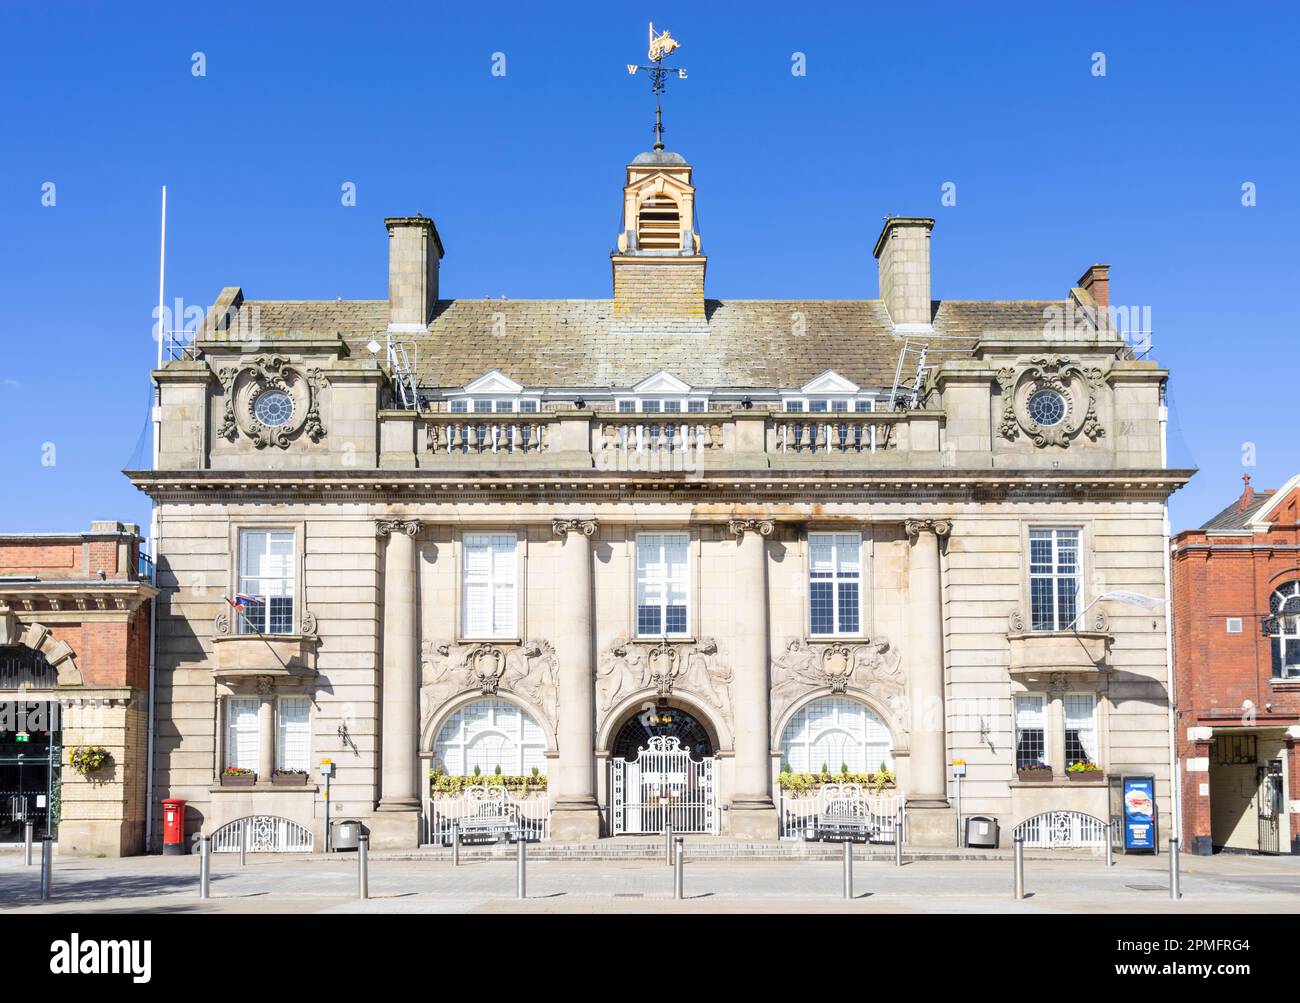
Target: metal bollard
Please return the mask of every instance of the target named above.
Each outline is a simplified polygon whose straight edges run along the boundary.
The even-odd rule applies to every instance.
[[[451,860],[453,866],[459,866],[460,862],[460,851],[461,841],[459,823],[452,823],[451,836],[452,841],[451,848]]]
[[[1013,897],[1017,900],[1021,900],[1025,897],[1024,878],[1024,859],[1023,854],[1024,840],[1023,836],[1014,836],[1014,890]]]
[[[684,895],[684,838],[678,835],[674,840],[674,899],[681,900]]]
[[[368,878],[368,848],[369,836],[365,833],[358,835],[358,899],[369,899]]]
[[[208,836],[202,835],[199,838],[200,862],[200,898],[205,900],[210,898],[210,844]]]
[[[526,844],[522,831],[516,833],[516,897],[521,900],[526,898]]]
[[[664,826],[664,836],[665,864],[668,866],[674,866],[673,839],[671,821],[666,818]]]
[[[24,866],[31,866],[32,862],[32,852],[34,824],[29,821],[24,824]]]
[[[244,822],[240,822],[240,863],[241,867],[246,865],[247,833],[247,824]]]
[[[843,844],[843,898],[848,899],[853,899],[853,868],[852,841],[846,840]]]
[[[904,815],[901,806],[897,813],[895,831],[895,858],[896,866],[901,867],[903,864]]]
[[[46,835],[41,837],[42,841],[40,882],[40,901],[47,901],[51,895],[52,869],[52,836]]]
[[[1105,828],[1105,865],[1107,869],[1113,867],[1113,845],[1112,841],[1113,831],[1113,823],[1106,823]]]
[[[1181,897],[1180,884],[1179,837],[1170,837],[1169,842],[1170,870],[1170,898],[1176,900]]]

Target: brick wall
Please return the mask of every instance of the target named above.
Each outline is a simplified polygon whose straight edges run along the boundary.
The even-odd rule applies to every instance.
[[[1177,700],[1177,748],[1182,767],[1185,840],[1190,849],[1198,836],[1208,840],[1211,834],[1211,797],[1200,794],[1200,784],[1209,783],[1209,774],[1187,770],[1187,760],[1212,756],[1212,743],[1190,741],[1187,729],[1204,725],[1221,729],[1250,726],[1280,729],[1300,723],[1300,683],[1272,681],[1271,641],[1260,632],[1260,617],[1268,614],[1270,595],[1284,582],[1300,577],[1300,555],[1293,549],[1300,541],[1297,520],[1298,497],[1296,492],[1277,507],[1269,532],[1246,535],[1211,535],[1202,530],[1185,531],[1174,538],[1173,575],[1174,659]],[[1300,798],[1300,772],[1290,756],[1290,799]],[[1240,617],[1242,621],[1241,633],[1228,633],[1227,620]],[[1293,816],[1291,830],[1300,833],[1300,816]],[[1253,718],[1242,712],[1245,700],[1253,706]]]

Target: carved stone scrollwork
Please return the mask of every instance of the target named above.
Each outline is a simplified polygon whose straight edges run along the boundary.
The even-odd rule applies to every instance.
[[[1051,355],[1030,358],[1028,365],[1003,367],[997,371],[996,380],[1001,390],[1002,404],[999,431],[1004,438],[1015,439],[1023,430],[1038,447],[1053,446],[1067,447],[1080,432],[1095,441],[1106,433],[1097,413],[1097,396],[1107,383],[1103,369],[1075,364],[1067,356]],[[1040,424],[1029,412],[1029,399],[1042,390],[1056,391],[1064,403],[1064,415],[1053,425]]]
[[[767,537],[772,535],[774,531],[774,521],[766,519],[734,519],[728,521],[728,532],[739,540],[747,532],[753,532],[762,537]]]
[[[394,519],[388,520],[382,519],[376,521],[376,535],[381,538],[388,537],[394,534],[403,534],[410,537],[415,537],[421,529],[421,524],[419,520],[410,520]]]
[[[909,519],[904,522],[905,534],[914,543],[922,531],[934,532],[940,538],[948,537],[951,533],[951,522],[943,519]]]
[[[652,689],[658,697],[667,697],[676,692],[689,692],[719,711],[725,717],[731,716],[733,669],[720,658],[716,641],[709,637],[693,642],[630,642],[620,638],[610,645],[599,657],[596,673],[597,704],[602,714],[610,711],[631,694]]]
[[[319,367],[303,368],[278,355],[259,355],[248,365],[222,368],[217,374],[225,395],[223,419],[216,433],[233,441],[242,433],[260,449],[271,445],[285,450],[299,435],[305,435],[313,441],[319,441],[326,433],[319,412],[321,393],[328,385],[324,372]],[[289,399],[276,413],[283,414],[283,420],[273,427],[264,424],[258,412],[258,398],[272,391],[284,395]]]
[[[226,608],[218,612],[213,619],[213,625],[214,633],[218,636],[228,636],[234,633],[238,615],[233,610]],[[314,639],[318,637],[318,624],[315,614],[308,610],[304,610],[301,616],[299,624],[299,634],[305,637]]]
[[[425,728],[441,706],[449,700],[466,693],[493,695],[503,692],[513,693],[541,715],[541,723],[554,735],[558,720],[559,672],[555,649],[547,640],[532,640],[517,646],[496,645],[488,642],[466,644],[454,641],[426,642],[423,646],[420,697],[421,731]]]
[[[857,689],[893,710],[896,719],[905,720],[902,703],[906,698],[906,681],[901,666],[901,658],[885,637],[862,642],[808,642],[800,638],[790,638],[784,653],[772,660],[771,684],[773,720],[779,720],[796,700],[809,692],[828,689],[832,694],[844,694]]]
[[[594,535],[598,527],[597,521],[593,519],[554,519],[552,525],[554,535],[563,538],[568,532],[579,532],[589,538]]]

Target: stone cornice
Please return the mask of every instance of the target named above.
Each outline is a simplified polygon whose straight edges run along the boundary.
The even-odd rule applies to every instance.
[[[528,474],[518,470],[430,471],[419,470],[243,471],[127,471],[128,478],[143,492],[161,503],[246,503],[255,501],[356,502],[383,504],[399,500],[434,504],[465,501],[555,504],[581,502],[750,502],[759,496],[765,501],[790,503],[832,501],[892,503],[1094,500],[1161,501],[1188,482],[1194,469],[1100,471],[1090,470],[907,471],[898,469],[836,473],[760,470],[622,474],[585,470]]]
[[[48,620],[50,613],[62,614],[62,619],[72,620],[102,618],[105,613],[111,618],[133,612],[145,601],[157,597],[158,589],[144,582],[96,581],[51,583],[37,580],[24,582],[0,582],[0,607],[9,607],[22,619],[27,614],[39,613]]]

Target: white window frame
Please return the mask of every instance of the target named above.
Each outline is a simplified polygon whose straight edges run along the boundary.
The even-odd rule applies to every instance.
[[[512,395],[504,393],[491,395],[483,394],[465,394],[449,397],[449,411],[454,413],[475,414],[540,413],[540,395]]]
[[[806,542],[807,554],[805,564],[805,593],[807,601],[806,629],[810,638],[843,637],[864,637],[865,581],[862,539],[861,531],[829,530],[809,530]],[[835,629],[831,632],[817,632],[813,630],[813,581],[832,583],[832,616]],[[841,630],[841,612],[840,583],[857,583],[857,628],[853,630]],[[829,578],[821,577],[814,579],[813,558],[814,540],[818,537],[830,537],[832,542],[832,569]],[[857,570],[853,574],[840,572],[841,548],[847,548],[853,551]]]
[[[309,696],[293,694],[277,696],[275,711],[276,768],[283,770],[290,769],[310,772],[312,720],[312,702]],[[297,721],[287,722],[284,713],[286,705],[305,705],[306,712],[301,722]],[[297,756],[297,750],[290,750],[288,740],[291,734],[302,734],[301,760]],[[292,752],[294,761],[289,761]]]
[[[1097,693],[1089,691],[1072,691],[1062,695],[1061,713],[1062,729],[1062,748],[1066,748],[1067,739],[1067,733],[1071,730],[1070,703],[1071,699],[1085,698],[1091,702],[1090,723],[1085,733],[1090,734],[1094,750],[1090,762],[1097,766],[1101,766],[1101,738],[1099,718],[1100,699]],[[1064,766],[1068,769],[1072,762],[1066,749]],[[1087,752],[1086,743],[1081,740],[1080,743]]]
[[[1026,539],[1025,558],[1029,584],[1028,601],[1030,630],[1034,632],[1047,633],[1065,631],[1078,626],[1078,621],[1086,606],[1084,590],[1085,535],[1083,528],[1076,525],[1030,525]],[[1051,580],[1052,621],[1050,626],[1040,626],[1035,619],[1034,600],[1034,581],[1044,579]],[[1051,572],[1034,572],[1033,543],[1037,533],[1051,533]],[[1074,534],[1076,557],[1074,573],[1070,574],[1060,572],[1060,538],[1063,533]],[[1075,582],[1075,604],[1073,618],[1067,619],[1060,608],[1059,581],[1071,579]]]
[[[621,414],[628,414],[683,415],[708,413],[710,409],[708,397],[703,395],[675,396],[646,395],[642,396],[619,396],[615,398],[615,410]],[[677,410],[665,410],[665,405],[674,405]],[[698,405],[697,410],[691,410],[692,405]],[[646,404],[654,405],[647,411]]]
[[[788,764],[793,771],[818,773],[823,763],[813,760],[832,753],[825,750],[814,752],[818,743],[829,734],[841,733],[852,738],[853,751],[842,749],[825,763],[830,773],[839,774],[841,765],[848,765],[850,773],[876,773],[883,762],[888,769],[893,770],[892,740],[887,723],[867,704],[848,696],[819,697],[800,707],[789,719],[783,728],[779,743],[780,761],[783,768]],[[819,715],[819,724],[815,726],[810,716],[816,708],[830,710],[829,719]],[[797,747],[802,748],[802,755],[790,753]],[[873,736],[872,731],[878,728],[878,734]]]
[[[692,541],[689,533],[672,531],[636,533],[634,544],[633,567],[634,577],[633,618],[636,637],[653,637],[688,638],[692,636],[693,617],[691,589],[692,575]],[[680,579],[680,587],[685,607],[685,628],[680,631],[661,631],[646,635],[640,631],[640,610],[643,598],[652,584],[658,583],[660,626],[666,628],[670,594],[674,579],[667,573],[666,546],[670,538],[682,544],[686,557]],[[659,565],[663,576],[654,581],[642,577],[640,558],[642,546],[652,546],[652,540],[659,549]]]
[[[461,537],[460,616],[461,635],[463,639],[503,640],[519,638],[519,568],[520,542],[519,535],[513,532],[489,531],[464,532]],[[478,586],[487,586],[488,631],[471,630],[470,611],[470,590]],[[476,548],[488,544],[489,554],[488,569],[485,575],[472,576],[469,556],[471,548]],[[509,540],[510,559],[505,565],[510,571],[503,572],[496,559],[498,547],[504,549]],[[508,612],[508,624],[498,627],[503,609]],[[503,598],[503,594],[508,592],[508,598]]]
[[[1050,705],[1047,694],[1034,692],[1013,693],[1012,715],[1013,719],[1013,739],[1012,752],[1015,768],[1020,769],[1028,765],[1020,762],[1020,748],[1022,731],[1031,730],[1023,726],[1020,712],[1022,704],[1036,703],[1039,725],[1033,729],[1041,732],[1042,756],[1038,761],[1045,765],[1051,766],[1051,754],[1052,744],[1051,740]]]
[[[274,526],[262,527],[239,527],[236,537],[237,556],[236,593],[263,595],[268,600],[261,604],[247,604],[242,611],[235,611],[236,633],[243,634],[261,633],[270,636],[282,636],[294,634],[299,618],[298,575],[299,541],[297,532],[292,528]],[[246,564],[247,550],[244,542],[252,536],[264,536],[266,541],[260,557],[269,557],[273,537],[287,538],[292,549],[285,562],[287,571],[282,575],[249,574]],[[285,598],[285,596],[273,596],[264,590],[265,582],[279,582],[284,584],[291,607],[287,629],[273,630],[270,598]],[[250,585],[254,582],[259,583],[255,589]]]
[[[1272,618],[1272,625],[1268,635],[1270,640],[1270,679],[1274,681],[1291,681],[1300,678],[1300,663],[1287,661],[1290,652],[1294,650],[1300,651],[1300,612],[1293,611],[1300,596],[1300,580],[1289,580],[1282,583],[1270,593],[1270,603],[1268,616]]]
[[[473,776],[473,771],[467,760],[467,750],[480,735],[496,735],[513,745],[514,760],[509,764],[501,763],[503,775],[529,775],[534,764],[540,775],[546,775],[547,768],[545,732],[534,718],[519,706],[500,697],[484,697],[470,702],[458,708],[438,727],[433,744],[433,761],[435,766],[457,776]],[[448,750],[459,750],[459,772],[452,773],[447,764]],[[479,764],[484,783],[491,781],[496,763]],[[474,710],[486,710],[486,716],[476,716],[473,722],[467,722],[466,716]],[[528,734],[530,723],[535,734],[531,739]],[[447,734],[454,726],[456,730],[451,734]]]
[[[875,397],[857,397],[842,395],[794,395],[782,397],[783,411],[791,413],[802,413],[810,415],[845,413],[870,413],[875,411]],[[813,404],[825,404],[822,410],[813,410]],[[844,406],[836,409],[835,404],[843,404]]]
[[[251,770],[256,773],[260,767],[261,736],[260,729],[260,712],[261,698],[256,696],[233,695],[225,698],[225,730],[223,755],[225,760],[220,765],[218,773],[223,773],[226,767],[235,766]],[[251,726],[237,727],[235,711],[237,704],[251,708],[251,714],[246,720],[251,719]],[[241,744],[238,737],[245,732],[251,735],[251,751],[241,759],[240,754]],[[259,778],[268,782],[270,778]]]

